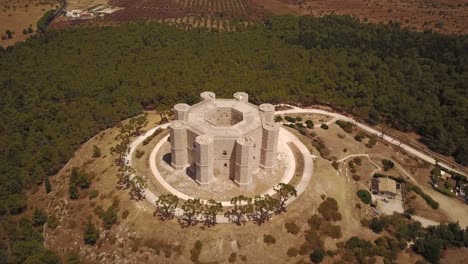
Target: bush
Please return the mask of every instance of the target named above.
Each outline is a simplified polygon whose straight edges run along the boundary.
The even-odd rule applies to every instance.
[[[32,225],[35,227],[41,226],[45,224],[46,223],[48,218],[46,213],[45,211],[41,209],[35,208],[34,213],[33,211],[32,221]]]
[[[319,212],[325,220],[330,221],[337,221],[341,220],[342,217],[338,210],[338,206],[337,201],[333,198],[330,198],[330,197],[321,203],[318,209]]]
[[[283,119],[280,115],[276,115],[274,118],[275,122],[279,122],[283,121]]]
[[[89,194],[89,198],[90,200],[95,198],[99,196],[99,191],[95,189],[91,190],[90,190]]]
[[[354,181],[359,181],[361,178],[361,176],[354,174],[353,173],[352,177]]]
[[[342,120],[337,120],[336,123],[339,126],[346,132],[348,133],[352,133],[353,124],[351,122],[347,122]]]
[[[314,124],[312,120],[306,120],[305,123],[307,128],[311,129],[314,128]]]
[[[265,234],[263,238],[264,243],[268,244],[269,245],[275,244],[276,243],[276,239],[271,235],[269,234]]]
[[[91,181],[88,175],[82,170],[77,169],[79,168],[73,167],[69,180],[69,195],[70,199],[78,199],[79,197],[78,186],[80,189],[84,189],[89,188],[90,184],[91,186]]]
[[[296,122],[296,119],[290,116],[285,116],[284,118],[287,122],[294,123]]]
[[[382,162],[384,171],[387,171],[393,168],[394,167],[394,163],[390,160],[386,159],[384,159],[380,162]]]
[[[355,157],[353,160],[355,164],[359,166],[362,165],[362,158],[358,157]]]
[[[233,252],[233,253],[230,254],[228,261],[229,263],[233,263],[236,262],[237,258],[237,254]]]
[[[310,228],[310,229],[314,230],[318,230],[321,227],[322,221],[320,217],[318,215],[314,214],[307,221]]]
[[[302,117],[298,116],[296,117],[296,121],[300,122],[301,120],[302,122]]]
[[[48,216],[47,225],[49,228],[54,229],[59,225],[59,221],[57,217],[55,215],[51,215],[49,218]]]
[[[300,232],[300,228],[293,222],[287,222],[286,224],[285,222],[285,227],[287,230],[287,232],[295,235],[299,233]]]
[[[53,18],[54,18],[54,14],[55,10],[51,10],[49,11],[48,11],[41,17],[37,23],[37,29],[41,32],[45,32],[50,22],[52,22]]]
[[[384,221],[383,221],[378,218],[374,217],[375,218],[372,218],[369,224],[369,227],[373,232],[378,233],[382,232],[385,226]]]
[[[324,258],[325,254],[324,250],[321,248],[317,248],[311,253],[310,258],[310,260],[315,263],[319,263],[322,262],[323,258]]]
[[[359,131],[361,132],[358,132],[356,136],[354,138],[356,141],[361,142],[366,136],[363,132]]]
[[[435,210],[439,208],[439,203],[434,200],[428,195],[422,191],[422,189],[417,186],[413,185],[411,187],[412,191],[413,191],[422,197],[431,208]]]
[[[122,213],[122,219],[126,219],[129,215],[129,211],[128,210],[124,210]]]
[[[147,145],[150,142],[158,135],[163,131],[161,128],[157,128],[153,134],[145,139],[142,143],[143,146]]]
[[[99,231],[91,222],[88,222],[85,227],[84,234],[84,243],[87,244],[91,245],[95,245],[100,236]]]
[[[375,147],[375,145],[377,141],[375,136],[373,135],[371,136],[370,136],[369,140],[366,144],[367,149],[368,148],[372,148],[374,145]]]
[[[139,159],[145,154],[145,151],[141,150],[136,150],[135,152],[135,156],[138,160]]]
[[[329,128],[329,126],[327,124],[323,123],[323,125],[322,123],[320,127],[325,130],[328,130]]]
[[[198,240],[194,243],[194,247],[190,250],[191,259],[193,263],[194,262],[197,263],[202,250],[203,244],[200,240]]]
[[[357,193],[357,195],[363,203],[367,204],[371,204],[372,202],[372,198],[370,193],[366,190],[358,190]]]
[[[93,145],[93,153],[92,157],[95,158],[101,157],[101,151],[99,147],[95,145]]]
[[[341,227],[338,225],[333,225],[328,222],[326,222],[322,225],[321,232],[322,234],[326,236],[330,237],[334,239],[338,239],[341,238],[342,234],[341,231]]]
[[[297,248],[292,247],[287,250],[287,255],[290,257],[294,257],[298,255],[298,253],[299,253]]]

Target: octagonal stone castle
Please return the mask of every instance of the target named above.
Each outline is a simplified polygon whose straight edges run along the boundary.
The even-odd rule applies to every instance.
[[[173,109],[175,118],[169,125],[171,149],[171,166],[178,171],[187,168],[195,177],[195,181],[201,185],[206,185],[213,181],[215,177],[228,177],[240,186],[248,186],[252,181],[252,174],[259,169],[267,170],[273,168],[276,162],[279,131],[279,127],[274,121],[274,106],[270,104],[264,104],[257,106],[248,102],[248,94],[243,92],[236,92],[233,99],[216,99],[216,95],[212,92],[204,92],[200,94],[201,102],[191,106],[181,103],[175,105]]]

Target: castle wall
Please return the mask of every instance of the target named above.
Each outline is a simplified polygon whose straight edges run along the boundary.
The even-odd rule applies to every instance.
[[[195,142],[195,146],[197,150],[195,156],[196,176],[196,180],[200,185],[209,184],[214,178],[213,173],[214,151],[214,140],[209,136],[205,135],[201,135],[196,138]]]
[[[252,180],[252,173],[259,168],[269,169],[273,167],[276,161],[279,132],[279,127],[274,122],[274,106],[270,104],[263,104],[258,107],[248,102],[248,94],[241,92],[234,94],[234,100],[225,99],[217,100],[215,94],[211,92],[204,92],[199,95],[202,101],[193,106],[185,104],[178,104],[173,107],[175,119],[170,125],[172,167],[178,170],[183,169],[189,164],[189,171],[194,173],[196,182],[202,185],[210,183],[216,177],[228,177],[240,186],[248,185]]]

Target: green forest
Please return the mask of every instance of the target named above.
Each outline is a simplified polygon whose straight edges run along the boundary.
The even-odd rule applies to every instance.
[[[423,136],[423,142],[434,151],[453,156],[459,164],[468,165],[468,84],[468,74],[464,63],[468,63],[468,37],[460,35],[441,35],[430,32],[418,33],[402,29],[397,25],[375,25],[359,23],[356,19],[344,16],[329,16],[324,18],[283,16],[268,18],[265,23],[237,32],[216,32],[199,29],[187,31],[156,23],[142,22],[110,27],[77,27],[65,30],[47,32],[5,49],[0,49],[0,218],[21,213],[26,207],[23,198],[27,190],[55,173],[69,160],[80,145],[101,130],[115,125],[121,120],[138,114],[145,109],[169,109],[176,102],[195,103],[201,91],[210,90],[222,97],[231,97],[235,91],[248,92],[254,102],[292,102],[306,104],[325,104],[351,113],[372,123],[384,122],[403,131],[414,131]]]

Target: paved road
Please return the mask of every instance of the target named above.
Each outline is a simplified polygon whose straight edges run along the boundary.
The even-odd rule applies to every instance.
[[[319,109],[304,109],[297,107],[288,105],[284,105],[292,108],[292,109],[280,111],[276,111],[276,114],[308,113],[319,114],[325,115],[332,116],[335,120],[338,119],[350,122],[354,124],[361,129],[371,134],[375,135],[392,144],[398,146],[407,152],[425,161],[434,165],[437,163],[440,166],[449,170],[451,170],[460,174],[467,176],[465,173],[460,171],[456,169],[452,169],[450,165],[442,162],[437,162],[436,158],[435,158],[424,153],[388,135],[386,135],[382,132],[375,129],[364,124],[360,123],[354,119],[340,114]]]

